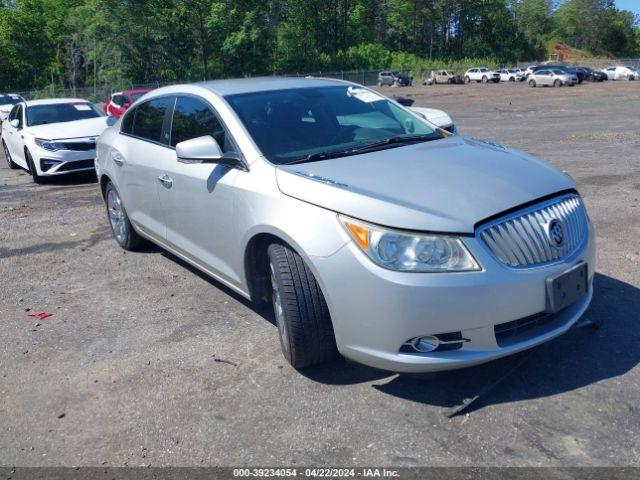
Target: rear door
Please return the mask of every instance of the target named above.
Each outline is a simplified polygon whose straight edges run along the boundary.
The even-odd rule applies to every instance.
[[[162,176],[168,164],[175,160],[175,153],[169,144],[169,125],[172,107],[175,100],[173,96],[152,98],[130,110],[123,119],[119,138],[117,144],[117,152],[113,153],[119,158],[114,160],[117,179],[116,184],[120,186],[120,193],[130,218],[135,225],[149,235],[164,241],[165,235],[164,213],[159,197],[159,192],[162,182]]]
[[[239,244],[233,219],[234,203],[234,184],[237,176],[247,173],[216,164],[196,163],[181,163],[173,151],[173,158],[165,164],[164,172],[171,181],[170,186],[160,188],[160,198],[165,211],[167,241],[184,255],[235,285],[240,281],[230,264]],[[216,140],[223,152],[238,151],[235,143],[213,107],[203,98],[195,96],[179,96],[175,104],[171,132],[171,148],[181,142],[208,135]]]

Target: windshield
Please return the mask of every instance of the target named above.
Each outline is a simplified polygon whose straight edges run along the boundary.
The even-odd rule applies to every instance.
[[[14,105],[21,101],[21,98],[17,96],[7,95],[0,95],[0,105]]]
[[[26,110],[26,118],[28,126],[33,126],[54,123],[68,122],[73,121],[94,118],[104,116],[93,104],[86,102],[77,102],[75,103],[66,103],[52,104],[28,106]]]
[[[434,129],[399,106],[374,92],[362,87],[343,85],[337,86],[291,89],[231,95],[225,98],[237,114],[264,155],[273,163],[282,164],[300,160],[315,154],[330,154],[340,152],[353,155],[352,150],[394,138],[394,145],[400,145],[402,137],[416,141],[424,141],[442,138]]]

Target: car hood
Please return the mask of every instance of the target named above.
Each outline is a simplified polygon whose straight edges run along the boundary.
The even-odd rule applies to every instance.
[[[37,137],[47,140],[60,140],[90,137],[98,137],[107,127],[107,117],[98,117],[94,118],[68,122],[64,122],[41,125],[27,127],[26,131]]]
[[[385,226],[412,230],[457,233],[473,233],[477,223],[499,213],[542,197],[575,187],[570,178],[542,161],[517,151],[477,139],[453,136],[445,139],[352,156],[304,164],[277,166],[276,173],[279,188],[284,194],[355,218]]]

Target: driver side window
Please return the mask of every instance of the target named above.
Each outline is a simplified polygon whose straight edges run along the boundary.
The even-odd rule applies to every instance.
[[[215,139],[224,153],[230,152],[236,150],[227,132],[215,113],[209,105],[202,100],[191,97],[178,97],[174,110],[171,132],[171,146],[175,147],[179,143],[188,140],[209,135]]]

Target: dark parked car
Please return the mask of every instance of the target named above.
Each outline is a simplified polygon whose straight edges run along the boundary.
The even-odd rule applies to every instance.
[[[384,86],[382,85],[393,86],[411,86],[413,79],[407,72],[393,71],[381,71],[378,76],[378,86]]]
[[[600,82],[608,80],[607,74],[601,71],[594,70],[588,67],[577,67],[585,72],[585,81]]]

